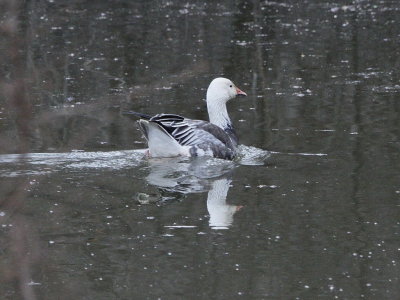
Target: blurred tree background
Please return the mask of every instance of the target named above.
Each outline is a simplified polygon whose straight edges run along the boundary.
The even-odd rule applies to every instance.
[[[384,199],[392,199],[378,188],[369,190],[371,180],[376,180],[376,185],[393,187],[397,179],[394,168],[399,165],[400,133],[400,46],[400,5],[398,0],[300,1],[223,0],[219,1],[146,0],[140,1],[119,0],[107,1],[69,0],[1,0],[0,9],[0,154],[25,153],[16,168],[20,168],[31,153],[68,152],[73,150],[102,151],[144,148],[145,144],[133,120],[122,115],[122,111],[133,110],[150,113],[171,112],[194,118],[207,119],[204,100],[207,86],[214,77],[227,76],[250,95],[246,100],[230,103],[231,115],[237,127],[242,143],[280,152],[327,153],[336,160],[338,166],[325,171],[337,180],[348,177],[356,196],[359,190],[370,194],[385,195]],[[3,224],[13,224],[0,233],[0,284],[12,282],[22,299],[36,299],[30,281],[35,264],[44,262],[45,250],[41,248],[35,227],[41,220],[32,221],[32,210],[24,210],[29,201],[32,176],[2,177],[0,188],[0,213],[4,212]],[[395,212],[389,205],[379,210],[371,204],[371,211],[377,212],[377,219]],[[43,197],[56,192],[54,182],[49,183]],[[66,201],[72,208],[76,203],[76,194],[69,194]],[[113,185],[105,179],[98,179],[103,187]],[[72,291],[81,283],[76,280],[68,289]],[[53,295],[60,294],[59,286],[53,285]],[[64,178],[58,178],[57,184],[62,185]],[[10,299],[16,295],[10,292]]]

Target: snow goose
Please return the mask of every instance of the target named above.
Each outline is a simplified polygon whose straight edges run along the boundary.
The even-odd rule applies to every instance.
[[[148,143],[148,153],[150,157],[201,156],[211,156],[219,158],[232,160],[235,156],[238,143],[238,139],[231,121],[227,112],[226,103],[237,96],[247,96],[247,94],[235,86],[231,80],[224,78],[216,78],[210,84],[208,88],[206,97],[209,122],[200,120],[189,119],[175,114],[159,114],[152,116],[132,111],[127,114],[132,114],[140,118],[138,122],[141,130]]]

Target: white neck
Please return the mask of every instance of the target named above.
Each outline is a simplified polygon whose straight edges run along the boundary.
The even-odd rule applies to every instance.
[[[231,126],[231,121],[228,114],[226,105],[225,101],[207,101],[207,106],[209,117],[210,123],[214,124],[218,126],[223,129],[225,129],[229,126]]]

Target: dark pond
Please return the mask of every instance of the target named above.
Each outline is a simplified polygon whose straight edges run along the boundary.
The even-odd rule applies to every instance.
[[[327,1],[82,1],[33,1],[3,1],[0,5],[1,100],[0,107],[0,299],[400,299],[400,2],[396,0]],[[229,110],[240,137],[242,156],[234,162],[211,159],[147,159],[143,157],[144,142],[134,120],[122,114],[126,109],[150,113],[171,112],[199,119],[207,119],[204,98],[209,81],[218,76],[229,77],[250,96],[232,101]]]

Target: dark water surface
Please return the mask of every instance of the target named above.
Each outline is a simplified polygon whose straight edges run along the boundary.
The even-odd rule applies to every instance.
[[[50,1],[28,1],[17,8],[3,4],[0,22],[3,32],[13,31],[10,21],[15,14],[21,22],[16,35],[4,34],[0,37],[1,70],[0,122],[0,299],[400,299],[400,4],[397,0],[323,1]],[[228,107],[240,137],[242,155],[234,162],[200,158],[146,159],[142,150],[145,145],[134,121],[120,113],[130,109],[149,113],[170,112],[207,120],[204,98],[208,84],[216,76],[227,76],[250,96],[232,101]],[[18,77],[24,78],[25,97],[19,98],[9,91],[18,90]]]

